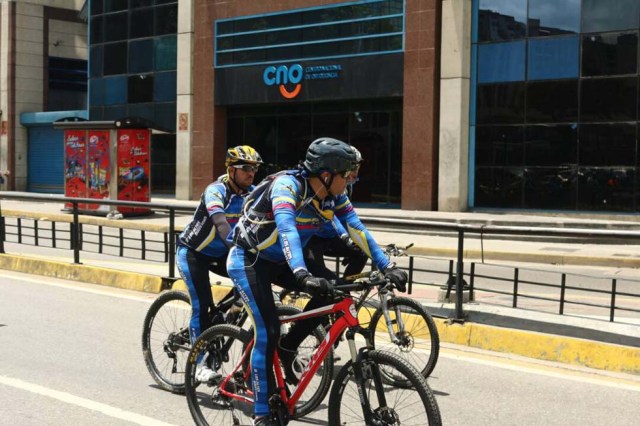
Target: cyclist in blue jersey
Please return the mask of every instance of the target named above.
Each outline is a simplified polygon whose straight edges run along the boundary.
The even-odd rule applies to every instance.
[[[192,219],[178,238],[176,258],[178,269],[188,289],[191,301],[192,313],[190,324],[190,339],[193,344],[200,334],[212,325],[209,311],[214,308],[209,277],[209,271],[221,276],[228,277],[226,269],[226,260],[231,244],[227,241],[227,237],[237,223],[245,196],[253,189],[253,181],[262,159],[255,149],[245,145],[228,149],[225,163],[227,172],[205,188]],[[197,379],[205,383],[214,377],[214,373],[206,364],[198,368]]]
[[[343,275],[344,279],[361,273],[365,266],[368,258],[366,254],[355,244],[337,218],[334,218],[333,222],[325,224],[320,232],[312,237],[304,248],[305,261],[311,274],[328,279],[334,279],[338,278],[336,273],[327,267],[324,260],[324,256],[336,257],[343,258],[343,264],[345,268]],[[348,177],[346,192],[350,200],[353,191],[353,187],[358,180],[359,168],[364,160],[359,150],[353,146],[351,147],[356,157],[356,167]]]
[[[287,335],[280,339],[280,327],[271,290],[271,283],[305,291],[313,296],[304,309],[309,310],[326,304],[332,289],[329,280],[313,276],[308,270],[303,258],[303,248],[310,238],[318,233],[323,225],[331,221],[335,215],[357,245],[398,288],[405,289],[407,274],[391,263],[359,219],[345,193],[348,177],[357,167],[356,157],[350,145],[336,139],[320,138],[310,144],[301,168],[272,175],[259,184],[249,196],[243,209],[243,213],[233,234],[234,243],[227,260],[227,270],[254,320],[255,343],[251,358],[255,418],[254,425],[272,425],[274,420],[270,418],[268,399],[275,389],[275,380],[272,369],[273,355],[277,343],[288,383],[296,383],[298,379],[291,365],[295,355],[295,350],[302,341],[323,319],[315,318],[296,323]]]

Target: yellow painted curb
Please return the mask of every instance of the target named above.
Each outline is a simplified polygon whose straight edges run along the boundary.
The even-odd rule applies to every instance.
[[[0,254],[0,269],[5,269],[57,278],[109,286],[118,288],[155,293],[159,293],[162,288],[162,278],[158,276],[148,275],[99,267],[46,260],[7,254]]]
[[[640,374],[640,348],[631,347],[549,334],[510,329],[475,323],[455,324],[450,324],[446,320],[436,319],[441,341],[455,344],[468,346],[491,351],[509,353],[537,359],[552,361],[610,371],[636,374]]]

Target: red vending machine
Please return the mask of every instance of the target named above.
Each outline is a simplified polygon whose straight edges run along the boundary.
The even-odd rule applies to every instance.
[[[129,118],[113,122],[99,121],[70,122],[54,123],[54,127],[64,129],[65,159],[65,196],[72,198],[89,198],[99,200],[118,200],[144,202],[150,202],[150,140],[151,130],[150,123],[139,119]],[[78,204],[79,209],[83,212],[105,214],[115,210],[124,215],[143,215],[153,213],[149,208],[107,205],[98,202]],[[67,203],[64,210],[69,210],[73,207],[71,203]]]

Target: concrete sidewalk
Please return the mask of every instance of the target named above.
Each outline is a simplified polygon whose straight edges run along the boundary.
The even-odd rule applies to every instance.
[[[442,341],[496,351],[620,372],[640,374],[640,326],[512,309],[466,304],[467,321],[463,324],[442,320],[437,320]],[[168,268],[166,264],[82,252],[82,265],[73,264],[73,254],[59,249],[36,248],[8,242],[5,246],[6,254],[0,256],[0,268],[72,280],[150,292],[159,292],[167,282]],[[491,261],[533,262],[539,264],[603,266],[614,268],[629,268],[624,271],[631,276],[640,276],[634,268],[640,267],[640,246],[633,244],[590,244],[469,238],[465,240],[465,258]],[[374,216],[413,218],[461,223],[513,224],[571,227],[579,225],[584,228],[599,229],[635,229],[640,227],[632,218],[615,219],[560,217],[512,214],[420,212],[362,208],[357,210],[362,217]],[[373,225],[372,232],[378,243],[415,244],[410,253],[418,255],[455,258],[458,245],[457,238],[376,229]],[[1,199],[2,215],[49,216],[61,214],[62,203],[38,203]],[[168,218],[164,213],[114,221],[118,227],[138,226],[142,224],[168,226]],[[433,313],[452,318],[453,304],[436,304],[433,298],[422,296],[417,292],[412,295],[430,308]],[[195,209],[197,203],[154,198],[153,202],[191,206]],[[184,226],[190,219],[189,213],[176,216],[176,226]],[[221,280],[221,284],[229,285],[229,280]]]

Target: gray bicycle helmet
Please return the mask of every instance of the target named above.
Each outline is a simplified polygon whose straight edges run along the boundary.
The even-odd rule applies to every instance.
[[[339,140],[331,138],[324,137],[314,140],[310,145],[305,156],[304,167],[312,174],[317,175],[324,171],[327,171],[333,174],[353,170],[357,167],[357,160],[356,155],[351,146]]]

